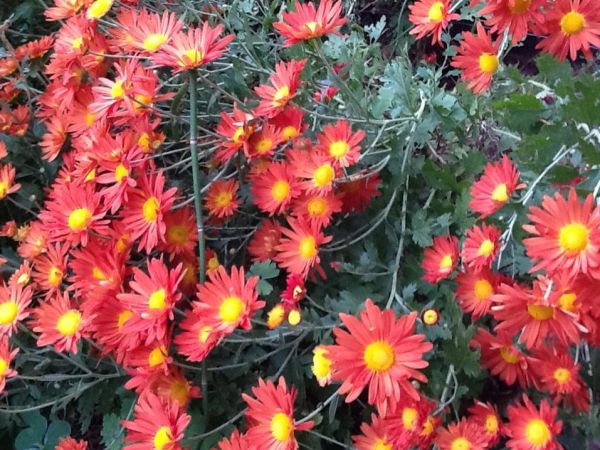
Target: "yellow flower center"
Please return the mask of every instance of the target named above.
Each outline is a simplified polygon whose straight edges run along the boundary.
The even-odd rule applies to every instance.
[[[131,310],[125,310],[120,313],[119,314],[117,320],[117,326],[119,331],[121,331],[126,323],[134,314]]]
[[[188,240],[188,231],[186,226],[182,225],[172,225],[167,228],[166,234],[168,242],[172,244],[179,245],[184,245]]]
[[[17,316],[19,311],[19,308],[16,302],[10,300],[0,304],[0,325],[8,325],[13,323]]]
[[[84,37],[80,36],[71,41],[71,45],[72,49],[77,50],[75,49],[80,49],[83,44],[83,38]]]
[[[495,246],[494,242],[488,239],[485,239],[480,246],[478,250],[478,256],[484,256],[489,257],[494,252]]]
[[[49,271],[48,274],[48,278],[47,276],[48,281],[51,285],[56,287],[60,285],[62,281],[63,277],[63,271],[59,268],[55,266],[52,266]]]
[[[229,296],[223,300],[219,308],[219,316],[221,320],[225,323],[229,325],[234,324],[239,320],[245,309],[245,304],[239,297],[235,296]]]
[[[165,309],[166,305],[166,292],[164,288],[161,288],[151,293],[149,297],[148,303],[148,307],[153,310],[160,310]]]
[[[93,181],[96,177],[96,173],[95,169],[91,169],[93,170],[90,170],[84,179],[86,181]]]
[[[160,33],[153,33],[146,37],[143,42],[142,46],[146,51],[151,52],[155,52],[168,40],[168,36]]]
[[[8,370],[9,366],[6,360],[0,357],[0,378],[4,376]]]
[[[4,181],[0,181],[0,199],[2,199],[5,197],[6,197],[9,187],[8,183]]]
[[[88,111],[86,111],[86,112],[84,115],[84,122],[87,124],[85,125],[91,126],[95,121],[96,115]]]
[[[563,385],[569,382],[571,378],[571,372],[566,368],[559,368],[554,371],[553,376],[553,377],[558,384]]]
[[[384,439],[379,438],[381,439],[377,439],[374,445],[373,450],[392,450],[392,445],[387,443],[388,442]]]
[[[270,427],[271,434],[276,441],[280,442],[284,442],[288,441],[291,437],[294,429],[294,425],[290,417],[286,414],[282,412],[277,412],[279,413],[274,414],[271,420]]]
[[[482,53],[479,58],[479,66],[481,71],[487,74],[494,74],[497,70],[499,65],[499,61],[497,55],[489,53]]]
[[[167,357],[166,348],[163,346],[154,348],[149,354],[148,359],[148,365],[151,367],[155,367],[164,363]]]
[[[119,237],[116,242],[116,248],[119,253],[122,253],[127,249],[129,240],[129,234],[125,233],[120,236]]]
[[[319,22],[313,21],[309,21],[311,22],[307,22],[303,25],[312,33],[310,34],[315,34],[322,26],[323,25]]]
[[[288,317],[288,322],[290,325],[295,326],[299,324],[301,320],[301,315],[299,310],[293,310],[289,312]]]
[[[525,434],[526,439],[532,444],[538,446],[543,446],[549,442],[552,437],[550,430],[547,424],[543,420],[539,419],[533,419],[526,425]]]
[[[221,191],[216,197],[215,202],[218,208],[224,208],[228,206],[229,206],[232,201],[233,197],[232,193],[228,191]]]
[[[581,32],[586,26],[586,22],[585,18],[581,13],[574,11],[570,11],[562,17],[560,21],[560,25],[561,29],[566,36],[570,36],[575,35]]]
[[[307,211],[309,215],[314,216],[320,217],[326,214],[328,210],[328,203],[326,199],[317,197],[315,198],[311,198],[307,203]]]
[[[109,11],[113,4],[113,0],[97,0],[92,3],[88,9],[86,14],[88,19],[98,19],[102,17]]]
[[[290,94],[289,90],[289,86],[286,85],[279,88],[274,94],[272,102],[273,106],[282,106],[286,103],[288,99]]]
[[[496,416],[493,414],[489,414],[491,415],[487,415],[485,421],[484,425],[485,431],[489,434],[495,434],[498,432],[499,426],[498,420]]]
[[[439,265],[440,270],[442,270],[446,271],[452,267],[453,265],[453,260],[452,255],[448,254],[445,254],[441,259]]]
[[[366,346],[363,357],[366,367],[373,372],[386,372],[394,365],[395,359],[395,354],[391,345],[384,341],[375,341]]]
[[[92,217],[92,213],[89,209],[85,208],[79,208],[74,210],[69,214],[68,219],[68,226],[71,230],[76,231],[81,231],[86,229]]]
[[[422,436],[429,436],[434,430],[434,419],[430,417],[428,417],[423,426],[423,428],[420,434]]]
[[[405,407],[402,412],[402,423],[404,428],[408,430],[415,430],[417,424],[418,412],[415,408],[409,407]]]
[[[200,329],[200,330],[198,334],[198,340],[202,343],[206,343],[208,340],[213,330],[214,329],[210,326],[205,326]]]
[[[492,284],[486,279],[478,279],[475,283],[473,288],[475,296],[478,301],[482,302],[488,300],[489,298],[494,292]]]
[[[208,260],[207,266],[208,270],[212,271],[217,270],[220,265],[219,261],[216,255]]]
[[[152,196],[145,201],[142,207],[142,213],[144,218],[148,223],[152,223],[157,220],[160,208],[160,204],[158,199],[156,197]]]
[[[196,66],[202,64],[203,58],[203,54],[199,50],[195,49],[187,49],[182,55],[180,59],[179,65],[182,67],[189,66]]]
[[[434,325],[438,322],[439,315],[436,310],[432,309],[427,309],[424,313],[422,318],[424,323],[427,325]]]
[[[174,400],[181,406],[185,405],[189,397],[189,388],[187,383],[182,380],[178,379],[170,383],[169,389],[169,393],[170,397]]]
[[[438,1],[433,3],[429,9],[428,14],[428,18],[429,18],[431,22],[440,22],[443,20],[444,16],[444,6],[442,2]]]
[[[315,257],[317,253],[316,241],[314,237],[308,236],[303,238],[300,242],[299,247],[299,253],[302,258],[306,260],[309,260]]]
[[[588,228],[581,223],[573,222],[561,228],[559,234],[559,243],[563,251],[568,253],[575,254],[580,253],[587,248],[589,232]]]
[[[165,450],[166,447],[173,443],[173,440],[171,434],[170,428],[166,426],[161,426],[157,431],[153,439],[154,450]]]
[[[119,80],[115,82],[110,91],[110,94],[113,99],[117,99],[122,98],[125,96],[125,91],[123,85],[123,80]]]
[[[451,450],[470,450],[471,448],[471,444],[468,440],[463,437],[460,437],[452,441],[451,446]]]
[[[234,142],[234,143],[238,144],[242,142],[242,137],[245,137],[246,134],[244,128],[242,127],[238,127],[235,131],[233,135],[232,139]]]
[[[509,364],[516,364],[519,360],[519,355],[515,353],[511,347],[502,347],[500,351],[501,356],[503,360]]]
[[[512,0],[514,1],[508,3],[509,9],[513,14],[522,14],[528,11],[529,8],[531,4],[531,0]]]
[[[282,136],[286,139],[291,139],[297,137],[299,134],[299,129],[293,126],[289,125],[285,127],[284,127],[282,131]]]
[[[267,314],[267,325],[269,329],[274,329],[281,325],[284,319],[284,315],[285,311],[284,307],[280,303],[271,309]]]
[[[505,202],[509,199],[507,186],[505,183],[501,183],[493,190],[491,198],[495,201],[500,202]]]
[[[329,376],[331,372],[331,360],[326,357],[327,350],[321,347],[317,347],[314,351],[313,360],[312,371],[314,375],[318,378],[325,378]]]
[[[24,286],[25,285],[29,282],[30,279],[30,275],[27,273],[22,273],[19,277],[18,276],[17,283]]]
[[[575,306],[575,302],[577,298],[576,294],[572,293],[565,293],[560,296],[558,300],[558,303],[561,308],[570,312],[575,312],[577,311],[577,307]]]
[[[350,148],[349,144],[345,141],[334,141],[329,147],[329,152],[330,156],[335,157],[333,158],[339,159],[343,158],[348,152]]]
[[[533,305],[529,304],[531,305],[527,305],[527,309],[530,316],[534,319],[542,321],[547,320],[553,317],[554,313],[554,309],[552,307],[540,305]]]
[[[267,138],[261,138],[257,143],[255,147],[257,153],[262,155],[270,151],[273,145],[273,141],[271,139]]]
[[[79,329],[81,321],[81,316],[79,312],[74,310],[69,310],[61,316],[58,320],[56,325],[56,329],[61,335],[69,337],[74,335]]]
[[[327,186],[331,184],[335,177],[335,172],[333,168],[330,163],[325,163],[317,168],[314,173],[313,179],[316,186],[321,188]]]
[[[114,175],[115,181],[120,182],[126,177],[129,175],[129,171],[123,164],[119,164],[115,169]]]
[[[290,185],[287,181],[283,180],[279,180],[274,183],[271,189],[271,195],[274,200],[279,203],[283,202],[288,196],[290,192]]]

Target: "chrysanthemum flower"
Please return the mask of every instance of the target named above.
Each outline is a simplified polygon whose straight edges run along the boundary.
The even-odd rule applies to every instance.
[[[168,211],[163,218],[166,226],[165,238],[163,242],[159,243],[159,249],[168,253],[171,257],[179,255],[186,255],[193,254],[198,240],[198,234],[194,211],[188,207],[184,207],[176,210]]]
[[[408,396],[403,396],[397,403],[392,406],[386,417],[388,435],[392,441],[393,448],[412,448],[418,444],[422,447],[424,443],[422,435],[430,416],[436,404],[424,396],[420,396],[416,399]]]
[[[250,445],[247,441],[246,436],[242,434],[236,429],[234,429],[231,434],[228,438],[224,438],[218,442],[218,450],[250,450]]]
[[[470,348],[481,348],[481,363],[482,367],[490,371],[491,375],[498,376],[502,381],[508,385],[512,385],[516,382],[523,388],[534,385],[534,380],[532,372],[529,366],[530,358],[520,351],[513,343],[512,336],[504,332],[500,332],[495,336],[491,334],[483,328],[479,328],[476,335],[470,343]]]
[[[530,23],[542,23],[544,20],[544,14],[539,7],[548,5],[544,0],[495,0],[488,2],[480,11],[481,16],[490,16],[486,21],[487,25],[491,26],[491,32],[502,34],[506,29],[511,37],[511,44],[515,45],[527,36]]]
[[[504,206],[508,201],[515,190],[521,188],[523,185],[518,184],[520,174],[509,158],[504,154],[502,160],[495,163],[488,163],[485,168],[483,174],[478,181],[473,184],[470,191],[471,197],[469,204],[469,208],[478,213],[481,220],[493,214]]]
[[[500,245],[499,246],[500,231],[493,225],[482,224],[480,227],[476,225],[466,231],[466,238],[464,242],[461,254],[463,263],[468,267],[478,270],[491,265],[499,251]]]
[[[318,384],[323,387],[329,384],[331,380],[331,360],[328,355],[328,349],[324,346],[320,345],[313,348],[313,356],[311,369],[313,374],[317,380]]]
[[[8,284],[4,283],[0,287],[0,337],[6,335],[11,336],[16,330],[18,323],[22,321],[29,316],[28,306],[30,305],[32,297],[32,288],[23,286],[22,284],[18,283],[18,279],[11,279]]]
[[[442,43],[441,39],[443,30],[447,28],[450,21],[460,18],[460,14],[450,13],[450,0],[418,0],[409,6],[410,15],[408,20],[415,26],[408,32],[412,35],[416,35],[416,39],[421,39],[427,35],[431,35],[433,45]]]
[[[277,386],[271,381],[258,380],[258,387],[252,387],[252,393],[255,398],[243,393],[242,398],[248,405],[246,416],[248,421],[247,440],[257,447],[263,450],[298,450],[298,444],[295,438],[295,432],[309,430],[314,426],[314,422],[310,421],[299,423],[294,420],[294,403],[297,393],[293,386],[288,390],[284,377],[280,377]]]
[[[469,420],[479,426],[481,431],[482,430],[490,448],[496,445],[501,437],[502,433],[502,421],[495,406],[489,403],[483,403],[477,400],[474,405],[469,408]]]
[[[220,24],[213,28],[207,22],[203,22],[202,26],[189,28],[186,32],[181,31],[173,35],[171,43],[163,45],[158,52],[153,55],[152,59],[155,64],[161,66],[167,66],[172,68],[174,73],[197,68],[207,64],[221,57],[225,49],[234,38],[232,34],[219,38],[225,26]]]
[[[509,438],[506,444],[508,449],[515,450],[562,450],[563,448],[556,439],[556,436],[560,434],[562,430],[562,421],[556,421],[556,416],[558,411],[556,407],[552,407],[545,399],[541,401],[539,410],[524,393],[523,398],[523,405],[509,405],[507,409],[508,422],[505,426],[505,433]]]
[[[308,220],[309,224],[316,226],[317,230],[327,227],[331,222],[334,214],[339,213],[342,207],[342,201],[332,192],[325,194],[305,194],[294,201],[292,214],[298,218],[302,217]]]
[[[472,319],[476,320],[489,313],[493,303],[492,299],[502,279],[501,275],[490,271],[488,268],[484,268],[479,271],[466,269],[468,271],[460,273],[456,278],[457,287],[456,288],[456,298],[461,308],[464,312],[472,315]]]
[[[264,219],[258,227],[249,243],[247,248],[248,252],[252,258],[253,262],[263,262],[269,259],[274,259],[277,254],[277,247],[280,243],[282,232],[282,228],[279,223],[269,219]]]
[[[569,314],[557,306],[557,294],[552,292],[547,296],[547,287],[538,280],[534,283],[533,288],[529,290],[517,285],[511,286],[503,283],[498,287],[497,292],[493,297],[495,305],[492,309],[495,319],[499,322],[495,329],[499,331],[505,331],[513,335],[519,335],[519,342],[524,344],[528,349],[537,348],[543,345],[546,338],[553,337],[565,345],[579,342],[580,338],[579,332],[580,326],[573,315]]]
[[[44,15],[48,21],[56,21],[68,18],[73,16],[79,12],[85,5],[91,2],[88,0],[53,0],[54,6],[49,7],[44,11]]]
[[[239,205],[239,200],[237,197],[237,192],[239,188],[239,183],[234,179],[232,178],[227,180],[215,180],[210,186],[206,195],[205,202],[205,206],[208,210],[210,215],[219,218],[227,218],[233,216],[237,210]]]
[[[41,303],[37,307],[33,309],[33,331],[40,334],[37,340],[37,345],[41,347],[48,345],[53,345],[58,352],[70,352],[77,353],[77,345],[82,336],[87,324],[87,320],[83,315],[73,304],[67,293],[62,294],[58,293]]]
[[[461,77],[467,83],[467,87],[477,94],[480,94],[488,90],[491,85],[492,78],[498,69],[500,64],[498,54],[500,43],[492,41],[491,35],[486,31],[482,24],[478,21],[477,26],[477,35],[470,32],[465,32],[460,46],[457,50],[458,54],[452,60],[452,66],[462,70]]]
[[[488,443],[485,434],[481,432],[480,427],[476,424],[463,418],[460,422],[450,424],[447,429],[443,429],[438,432],[436,443],[440,450],[456,450],[460,449],[477,450],[484,450],[488,448]]]
[[[169,374],[158,373],[155,375],[151,385],[150,390],[157,393],[159,396],[168,398],[177,402],[177,403],[182,410],[185,410],[192,399],[200,397],[200,389],[187,380],[178,368],[171,368]]]
[[[284,47],[289,47],[306,40],[318,38],[331,33],[336,34],[340,27],[346,23],[347,19],[340,17],[342,10],[342,2],[334,0],[321,0],[316,10],[314,3],[310,2],[303,4],[295,0],[295,12],[283,13],[282,21],[276,22],[272,26],[285,38]]]
[[[157,374],[168,374],[173,360],[169,355],[168,347],[170,343],[165,341],[156,341],[151,346],[139,345],[139,339],[136,347],[127,350],[123,361],[123,365],[131,377],[123,386],[127,389],[133,389],[139,394],[147,392],[151,386],[154,378]]]
[[[340,313],[340,318],[349,331],[338,328],[333,329],[337,344],[328,347],[328,354],[332,361],[333,373],[331,378],[335,381],[341,381],[340,394],[347,394],[346,403],[356,399],[367,386],[368,388],[368,403],[377,406],[380,414],[385,416],[389,406],[398,402],[403,394],[416,399],[420,397],[411,383],[411,379],[426,383],[427,379],[418,369],[426,368],[429,363],[422,359],[423,354],[431,350],[433,345],[425,340],[424,335],[414,334],[417,314],[413,313],[397,318],[392,310],[381,310],[368,298],[360,315],[360,320],[351,315]]]
[[[149,393],[139,397],[134,409],[135,419],[131,421],[122,421],[123,426],[127,431],[124,450],[153,450],[157,449],[166,450],[182,450],[179,441],[183,439],[184,431],[191,419],[190,415],[185,414],[176,401]]]
[[[434,236],[432,246],[425,249],[423,253],[423,259],[421,265],[424,272],[422,279],[431,284],[436,284],[440,281],[449,277],[452,273],[457,264],[459,255],[458,246],[458,239],[453,236]]]
[[[15,168],[10,164],[4,165],[0,164],[0,200],[4,199],[8,195],[18,191],[22,185],[18,183],[14,183],[16,172]]]
[[[59,155],[68,137],[67,130],[67,117],[60,115],[56,115],[45,121],[46,133],[42,136],[42,140],[39,144],[42,150],[42,159],[50,162],[55,160]]]
[[[88,330],[96,342],[102,345],[103,353],[112,354],[116,359],[118,363],[122,363],[125,359],[127,352],[140,344],[140,337],[138,334],[130,333],[125,330],[125,324],[136,314],[126,307],[116,298],[116,294],[107,294],[104,301],[98,304],[94,312],[94,318],[89,325]]]
[[[12,349],[9,344],[8,336],[4,336],[0,337],[0,393],[3,393],[6,385],[6,380],[17,375],[17,371],[10,367],[12,362],[14,358],[17,354],[19,350],[18,348]]]
[[[313,194],[324,194],[330,192],[333,188],[338,171],[335,165],[332,163],[330,158],[320,153],[309,151],[301,151],[299,152],[290,152],[290,160],[295,176],[301,180],[300,186],[308,193]]]
[[[292,173],[291,167],[286,162],[271,162],[263,173],[253,178],[252,181],[251,191],[253,196],[253,202],[263,211],[271,215],[283,213],[287,208],[292,200],[298,195],[300,191],[296,180]]]
[[[275,152],[278,145],[285,141],[279,128],[267,123],[265,123],[260,130],[254,132],[250,137],[244,146],[244,153],[248,159],[257,158],[266,158],[272,156]]]
[[[576,412],[588,412],[590,407],[588,389],[580,375],[580,365],[575,363],[567,348],[559,346],[555,346],[550,349],[546,349],[542,348],[532,356],[541,362],[533,366],[534,371],[536,372],[540,382],[540,389],[552,395],[555,403],[558,404],[562,401],[571,407]]]
[[[297,95],[296,91],[301,83],[300,76],[307,60],[293,60],[288,63],[282,62],[276,64],[275,71],[269,78],[268,84],[263,84],[255,88],[255,91],[261,99],[259,105],[254,109],[253,114],[260,117],[272,117],[284,110],[289,101]]]
[[[136,267],[133,268],[134,279],[128,284],[132,292],[119,294],[117,298],[130,310],[136,313],[125,325],[125,331],[135,333],[148,333],[146,343],[166,338],[167,320],[173,319],[173,308],[181,297],[178,287],[183,275],[181,264],[171,270],[159,259],[150,259],[147,264],[148,274]]]
[[[48,235],[44,227],[40,221],[31,221],[26,234],[19,246],[17,250],[20,257],[27,259],[32,259],[47,251],[48,241]]]
[[[151,54],[155,53],[165,45],[170,43],[172,36],[180,32],[183,24],[173,13],[164,10],[162,14],[150,13],[146,9],[142,9],[138,12],[134,12],[135,17],[130,17],[130,15],[123,15],[127,23],[120,21],[122,26],[126,26],[127,38],[127,44],[135,49]]]
[[[99,195],[94,191],[94,187],[89,184],[77,184],[73,183],[56,187],[50,200],[46,202],[45,209],[40,213],[39,217],[50,237],[52,242],[65,241],[74,245],[78,244],[87,245],[90,231],[102,234],[106,233],[108,220],[103,220],[106,210],[101,206]]]
[[[213,325],[209,323],[210,321],[192,310],[188,310],[185,318],[180,324],[181,331],[174,337],[174,342],[177,347],[178,353],[185,356],[188,361],[197,362],[204,360],[211,350],[217,346],[225,337],[225,333],[216,329]]]
[[[547,35],[538,45],[537,48],[547,51],[563,62],[567,56],[572,60],[576,60],[578,51],[582,51],[587,60],[592,60],[592,54],[591,47],[600,47],[600,13],[594,0],[556,0],[545,14],[543,27]]]
[[[65,436],[60,439],[56,445],[55,450],[88,450],[88,442],[84,440],[76,440],[69,436]]]
[[[67,266],[67,254],[70,246],[57,243],[48,247],[48,251],[44,254],[39,256],[34,262],[34,267],[33,278],[40,288],[50,294],[59,290],[66,274]]]
[[[89,6],[86,11],[86,15],[87,19],[94,20],[100,19],[108,13],[112,6],[115,0],[94,0]]]
[[[165,241],[166,225],[164,221],[164,215],[172,208],[177,189],[173,188],[164,190],[165,178],[162,171],[155,175],[148,175],[144,170],[138,181],[138,186],[130,190],[128,194],[128,201],[123,211],[123,223],[129,232],[131,241],[140,238],[138,250],[144,249],[148,253],[158,245],[159,241]]]
[[[286,269],[289,273],[296,274],[305,277],[314,266],[318,271],[322,271],[320,264],[319,250],[320,246],[331,241],[332,236],[326,236],[318,229],[314,225],[310,225],[305,219],[299,219],[289,218],[288,221],[290,228],[281,227],[281,232],[285,237],[281,238],[280,242],[276,247],[277,253],[274,260],[282,267]]]
[[[220,267],[214,274],[209,274],[209,280],[199,285],[197,294],[198,300],[193,304],[194,312],[200,315],[218,331],[229,334],[239,327],[247,330],[251,328],[250,319],[258,309],[264,308],[265,302],[258,300],[258,294],[256,287],[260,278],[254,276],[245,281],[244,269],[233,266],[229,275],[224,267]]]
[[[216,132],[225,139],[220,145],[215,155],[218,160],[225,163],[236,154],[238,150],[242,149],[247,141],[254,132],[254,127],[252,123],[253,119],[252,115],[238,108],[238,104],[234,104],[233,110],[231,114],[221,112],[220,120],[216,128]]]
[[[524,225],[522,229],[535,236],[523,240],[527,254],[534,262],[531,272],[543,269],[552,274],[561,271],[568,273],[572,278],[580,272],[600,280],[600,209],[594,206],[593,195],[589,195],[583,203],[579,202],[575,190],[571,189],[566,200],[560,193],[556,193],[553,197],[545,196],[542,201],[541,208],[531,207],[528,216],[532,224]]]
[[[342,206],[342,212],[362,212],[369,206],[373,198],[380,196],[381,194],[379,187],[382,183],[378,173],[371,176],[363,178],[359,178],[351,181],[341,182],[337,185],[341,194]]]
[[[360,130],[355,133],[352,132],[352,128],[349,122],[344,119],[340,119],[334,124],[330,124],[323,127],[322,133],[317,134],[318,145],[316,146],[316,150],[327,156],[337,167],[348,167],[358,162],[360,154],[360,143],[363,139],[365,135],[364,131]]]
[[[304,111],[296,107],[290,106],[288,105],[284,110],[269,120],[270,124],[281,130],[281,135],[284,140],[294,139],[300,136],[307,126],[304,123]]]
[[[386,424],[386,420],[383,419],[372,413],[371,418],[371,423],[362,423],[360,427],[361,434],[352,436],[353,443],[356,450],[389,450],[393,449],[391,440],[388,436]]]

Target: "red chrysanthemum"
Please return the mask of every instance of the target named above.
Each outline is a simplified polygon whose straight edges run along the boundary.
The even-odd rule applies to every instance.
[[[265,218],[259,225],[248,245],[247,249],[254,262],[263,262],[269,259],[274,259],[277,254],[277,247],[280,243],[282,232],[282,228],[279,223]]]
[[[252,450],[252,446],[248,441],[245,435],[240,433],[237,429],[234,429],[231,434],[228,438],[224,438],[218,442],[218,449],[214,450]]]
[[[254,398],[246,394],[242,394],[242,398],[249,405],[246,414],[248,422],[248,429],[246,435],[247,440],[253,444],[257,449],[266,450],[298,450],[298,444],[295,438],[295,432],[310,430],[315,424],[311,421],[299,423],[294,420],[294,403],[297,393],[293,386],[288,390],[284,377],[280,377],[276,386],[272,381],[265,381],[259,378],[257,387],[251,388]]]
[[[286,269],[289,273],[296,274],[306,277],[310,270],[315,267],[321,273],[319,250],[320,246],[331,241],[332,236],[326,236],[317,228],[313,225],[311,225],[304,219],[299,219],[289,218],[288,221],[290,228],[281,227],[281,231],[284,236],[276,247],[277,255],[276,253],[275,260],[281,267]]]
[[[272,25],[285,39],[284,47],[289,47],[306,40],[321,37],[328,34],[336,34],[340,27],[348,21],[344,18],[340,17],[342,10],[343,1],[327,0],[321,0],[317,9],[312,2],[302,4],[296,0],[294,12],[283,13],[282,21],[276,22]]]
[[[556,421],[558,409],[550,405],[546,400],[542,400],[539,409],[534,405],[528,397],[524,393],[523,398],[523,405],[509,405],[507,409],[508,422],[505,426],[505,433],[509,438],[506,444],[508,449],[513,450],[563,450],[563,447],[556,441],[556,436],[560,434],[562,430],[562,421]]]
[[[491,265],[499,251],[499,246],[500,231],[493,225],[482,224],[480,227],[476,225],[466,231],[466,238],[464,242],[461,254],[463,263],[468,267],[478,270]]]
[[[76,440],[69,436],[67,436],[60,439],[55,448],[55,450],[88,450],[88,442],[84,440]]]
[[[160,50],[165,44],[169,44],[175,34],[179,33],[183,25],[182,21],[177,18],[175,14],[164,10],[162,14],[151,13],[145,9],[141,9],[140,11],[122,10],[117,19],[120,25],[119,33],[125,31],[126,38],[121,41],[117,41],[118,44],[126,44],[123,46],[125,51],[141,51],[147,54],[152,54]]]
[[[255,88],[255,91],[261,99],[259,104],[252,113],[256,116],[272,117],[283,110],[290,100],[296,96],[296,92],[301,82],[300,77],[307,60],[293,60],[288,63],[282,62],[276,64],[274,73],[270,76],[268,84],[263,84]]]
[[[495,163],[488,163],[485,167],[484,172],[478,181],[473,184],[470,191],[471,199],[469,202],[469,208],[479,214],[480,220],[493,214],[500,209],[507,203],[514,191],[523,186],[518,184],[520,174],[509,158],[504,154],[502,160]]]
[[[440,450],[456,450],[460,449],[477,450],[486,450],[488,447],[488,442],[485,435],[477,424],[463,418],[460,422],[450,424],[446,430],[446,428],[439,430],[436,443]]]
[[[263,211],[271,215],[283,213],[287,208],[292,200],[297,197],[300,191],[296,180],[293,175],[291,167],[286,162],[270,162],[266,170],[259,175],[253,177],[251,190],[253,197],[253,202]]]
[[[58,352],[70,352],[77,353],[77,345],[82,336],[88,322],[78,308],[74,306],[67,293],[62,294],[58,293],[41,303],[37,307],[33,309],[33,331],[40,334],[37,340],[37,345],[41,347],[48,345],[53,345]]]
[[[360,427],[361,435],[351,436],[356,450],[392,450],[392,445],[391,440],[388,436],[385,418],[384,420],[372,413],[371,418],[371,423],[362,423]]]
[[[174,73],[196,68],[207,64],[221,57],[225,49],[234,38],[232,34],[219,38],[225,26],[220,24],[213,28],[205,21],[201,27],[196,28],[192,27],[185,32],[181,31],[173,35],[171,43],[162,45],[159,51],[153,54],[152,60],[156,65],[172,67]]]
[[[254,131],[253,116],[238,108],[238,104],[234,104],[233,110],[231,114],[221,112],[219,124],[217,124],[216,131],[223,139],[215,155],[218,160],[225,163],[238,152],[238,150],[242,149]]]
[[[423,396],[421,396],[417,399],[407,396],[403,396],[398,403],[394,404],[386,419],[386,427],[394,448],[402,449],[405,448],[412,448],[417,445],[423,448],[430,439],[428,433],[428,428],[431,424],[430,420],[433,409],[436,405],[434,402]]]
[[[381,195],[379,187],[382,183],[378,173],[373,175],[345,182],[340,182],[338,187],[341,194],[342,206],[342,212],[363,212],[370,204],[372,199]]]
[[[578,199],[575,190],[571,189],[566,200],[560,193],[556,193],[553,197],[545,196],[542,201],[541,208],[531,206],[528,217],[532,224],[524,225],[523,229],[534,236],[523,240],[527,254],[534,262],[531,272],[543,269],[552,274],[562,271],[574,278],[579,272],[600,280],[600,208],[594,206],[594,199],[590,193],[582,204]]]
[[[182,450],[179,442],[183,437],[184,431],[192,418],[183,412],[178,403],[168,398],[161,397],[148,393],[139,398],[134,408],[135,419],[131,421],[126,420],[122,422],[123,426],[127,431],[124,450]]]
[[[210,186],[206,195],[205,202],[205,206],[208,210],[210,215],[219,218],[228,218],[235,214],[239,205],[239,200],[237,197],[237,192],[239,188],[239,183],[234,179],[230,179],[226,180],[215,180]]]
[[[453,236],[435,236],[433,240],[432,246],[424,250],[421,266],[424,272],[422,279],[431,284],[436,284],[440,281],[449,277],[452,273],[457,264],[459,255],[458,246],[458,239]]]
[[[54,293],[60,289],[67,270],[67,254],[69,250],[68,245],[61,245],[57,243],[48,247],[48,251],[34,260],[34,265],[33,278],[41,290],[47,291],[48,294]]]
[[[18,348],[12,349],[9,344],[8,336],[2,336],[0,339],[0,393],[3,393],[5,388],[7,378],[8,379],[17,375],[17,371],[11,368],[11,364],[13,360],[17,354],[19,350]]]
[[[460,14],[450,13],[450,0],[418,0],[409,6],[410,15],[408,20],[415,26],[410,31],[410,35],[416,35],[416,39],[421,39],[427,35],[431,35],[433,45],[442,43],[442,32],[447,28],[450,21],[460,18]]]
[[[328,355],[332,361],[333,373],[331,378],[335,381],[341,381],[340,393],[347,394],[346,403],[356,399],[364,389],[368,387],[368,403],[377,406],[380,414],[385,417],[388,408],[399,401],[403,394],[418,399],[419,395],[411,383],[411,378],[423,383],[428,380],[419,370],[428,366],[428,362],[423,359],[423,354],[431,350],[433,345],[425,340],[425,335],[415,334],[415,325],[418,314],[414,313],[397,318],[392,310],[381,310],[368,298],[360,315],[360,320],[351,315],[340,313],[340,318],[349,331],[338,328],[333,329],[337,344],[328,347]]]
[[[185,255],[193,255],[196,246],[198,241],[198,233],[194,211],[188,207],[183,207],[176,210],[168,211],[164,216],[164,220],[166,228],[164,241],[159,244],[159,249],[168,253],[170,257]]]
[[[492,299],[499,285],[503,278],[500,274],[492,272],[486,267],[478,271],[467,269],[467,272],[461,272],[456,278],[456,298],[461,308],[464,312],[472,315],[472,319],[476,320],[489,313],[493,303]]]
[[[515,45],[526,37],[528,32],[530,23],[543,23],[544,19],[544,14],[540,8],[547,5],[546,0],[494,0],[488,2],[480,12],[481,16],[490,16],[486,21],[486,25],[491,26],[491,32],[502,34],[506,29],[511,37],[511,44]]]
[[[11,278],[8,285],[4,282],[0,288],[0,337],[6,335],[11,336],[16,330],[18,323],[22,321],[29,316],[28,306],[30,305],[32,297],[32,288],[23,286],[17,279]]]
[[[323,127],[322,133],[317,134],[318,145],[314,148],[330,159],[332,163],[338,167],[348,167],[357,163],[360,156],[360,142],[365,138],[365,133],[362,129],[354,133],[350,124],[346,119],[341,119],[334,124],[330,124]]]
[[[259,130],[254,132],[245,143],[243,147],[245,155],[248,159],[259,158],[266,158],[270,157],[275,153],[277,146],[284,142],[285,139],[283,137],[280,129],[272,125],[265,123]]]
[[[576,60],[578,51],[582,51],[587,60],[592,60],[592,54],[591,47],[600,47],[600,13],[594,0],[556,0],[545,13],[543,28],[547,36],[538,44],[537,48],[547,51],[563,62],[567,56],[572,60]]]
[[[491,35],[486,31],[482,24],[478,21],[477,26],[477,35],[470,32],[465,32],[460,47],[457,48],[457,55],[452,60],[452,66],[462,70],[461,77],[467,83],[467,87],[477,94],[487,91],[491,85],[493,75],[496,73],[500,64],[498,54],[500,43],[492,41]]]
[[[315,193],[324,194],[330,192],[333,188],[338,170],[329,157],[317,152],[311,151],[294,151],[289,153],[291,164],[293,168],[294,175],[301,180],[300,186],[308,193]]]
[[[281,130],[281,135],[284,140],[294,139],[300,136],[307,126],[304,122],[304,112],[302,109],[288,105],[285,109],[269,120],[270,124]]]
[[[178,368],[170,368],[169,374],[159,373],[155,375],[150,386],[150,390],[162,397],[168,398],[176,402],[182,410],[186,409],[192,399],[201,397],[200,389],[187,380]]]
[[[326,194],[304,194],[294,202],[292,214],[296,217],[307,219],[310,225],[314,225],[318,229],[324,228],[330,224],[334,213],[340,213],[343,204],[336,194],[330,192]]]
[[[502,422],[496,407],[491,404],[477,401],[474,405],[469,408],[469,420],[479,426],[481,430],[482,430],[490,448],[496,445],[502,436]]]

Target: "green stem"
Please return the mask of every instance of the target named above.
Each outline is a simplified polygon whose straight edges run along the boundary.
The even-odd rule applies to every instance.
[[[201,201],[200,173],[199,168],[197,140],[197,133],[198,129],[197,118],[197,72],[193,69],[189,74],[190,112],[190,150],[192,162],[193,189],[195,214],[198,233],[198,262],[199,269],[198,278],[200,283],[204,283],[206,277],[205,264],[205,240]],[[207,371],[206,362],[203,362],[201,384],[203,399],[203,410],[205,423],[208,423],[208,412]]]

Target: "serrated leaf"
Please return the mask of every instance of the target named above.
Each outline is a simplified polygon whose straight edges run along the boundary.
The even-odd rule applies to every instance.
[[[101,429],[102,442],[107,450],[119,450],[123,447],[122,436],[122,429],[119,417],[115,414],[108,414],[103,417],[102,431]]]
[[[279,270],[274,262],[270,260],[265,260],[267,261],[254,263],[250,268],[249,273],[259,277],[263,280],[275,278],[279,275],[280,271]]]
[[[273,290],[273,286],[268,282],[264,280],[260,280],[257,286],[257,288],[259,295],[266,296],[270,294]]]

